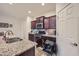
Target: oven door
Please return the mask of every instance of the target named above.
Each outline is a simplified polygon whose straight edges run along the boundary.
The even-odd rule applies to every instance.
[[[37,29],[43,29],[43,23],[37,23],[36,26]]]

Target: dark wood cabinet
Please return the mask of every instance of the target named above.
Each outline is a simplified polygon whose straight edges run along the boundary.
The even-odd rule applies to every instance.
[[[43,23],[44,22],[44,18],[46,17],[42,16],[41,17],[37,17],[36,20],[37,23]]]
[[[52,29],[56,29],[56,16],[51,16],[49,19],[49,28]]]
[[[47,39],[48,40],[52,41],[56,43],[56,37],[52,37],[46,36],[42,36],[41,38],[43,41],[44,43]]]
[[[34,21],[32,21],[31,24],[31,29],[36,29],[36,20]]]
[[[29,34],[29,40],[33,41],[34,42],[39,43],[37,45],[38,47],[42,45],[42,40],[34,34]]]
[[[32,29],[36,29],[36,24],[42,23],[43,24],[43,28],[42,29],[56,29],[56,15],[55,16],[45,17],[43,16],[36,18],[36,20],[31,22],[31,27]],[[40,29],[41,29],[41,28]]]
[[[37,47],[43,46],[42,45],[42,39],[39,37],[35,37],[35,42],[37,43]]]
[[[30,49],[23,52],[15,56],[35,56],[35,47],[34,47],[30,48]]]
[[[33,41],[34,43],[35,41],[35,35],[33,34],[29,34],[29,40]]]
[[[47,29],[55,29],[56,27],[56,16],[52,16],[50,17],[46,17],[44,20],[44,28]]]
[[[36,23],[37,30],[38,29],[44,29],[44,21],[45,17],[43,16],[39,17],[37,17],[36,20],[37,25]]]
[[[44,27],[45,29],[49,29],[49,17],[46,17],[44,20]]]

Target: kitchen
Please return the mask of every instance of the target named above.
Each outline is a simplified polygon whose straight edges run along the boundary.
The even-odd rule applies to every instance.
[[[32,30],[31,33],[29,34],[29,40],[30,40],[37,43],[36,49],[38,49],[38,50],[36,50],[38,54],[44,54],[42,53],[43,51],[38,52],[40,50],[44,49],[44,45],[47,47],[49,46],[50,47],[50,50],[52,50],[52,51],[48,51],[48,50],[46,52],[48,52],[49,54],[56,53],[56,51],[55,52],[52,52],[53,51],[51,46],[53,46],[53,43],[55,43],[56,44],[56,15],[53,16],[45,17],[43,16],[36,18],[37,19],[31,22],[31,25],[32,27],[31,28],[32,28]],[[48,46],[45,45],[46,44],[46,41],[48,42],[49,45]],[[56,48],[55,46],[54,48]],[[47,49],[49,49],[49,48],[47,48]],[[49,43],[50,42],[50,43]],[[46,49],[46,48],[45,48]],[[52,53],[51,53],[52,52]],[[36,54],[37,55],[37,54]]]
[[[56,48],[52,46],[55,44],[56,46],[56,4],[54,3],[45,3],[47,4],[39,3],[31,3],[27,4],[29,3],[23,4],[22,3],[16,4],[17,3],[9,4],[5,3],[7,4],[2,3],[4,4],[0,4],[0,56],[45,56],[43,55],[47,56],[50,56],[54,54],[55,55],[57,54],[56,51],[54,50],[57,50],[53,48]],[[48,43],[48,47],[46,46],[46,42]],[[44,50],[48,49],[47,50],[47,51]],[[39,52],[41,51],[42,53]],[[53,38],[52,36],[53,34]],[[52,49],[53,49],[54,49],[53,51]],[[52,54],[51,52],[52,51]]]
[[[78,27],[79,23],[79,14],[78,12],[79,8],[79,4],[77,3],[3,3],[1,4],[0,2],[0,56],[79,56],[79,31],[78,33],[79,25]]]

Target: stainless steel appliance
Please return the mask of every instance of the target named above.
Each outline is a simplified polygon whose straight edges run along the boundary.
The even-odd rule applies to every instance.
[[[36,26],[37,29],[43,29],[43,23],[37,23]]]

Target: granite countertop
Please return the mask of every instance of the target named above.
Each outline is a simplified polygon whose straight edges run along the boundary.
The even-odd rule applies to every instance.
[[[52,37],[56,38],[56,35],[44,34],[41,35],[43,36]],[[28,33],[30,34],[34,34],[35,36],[35,33]],[[36,33],[36,35],[37,35],[37,34]],[[39,35],[39,34],[38,33],[38,35]]]
[[[14,56],[18,54],[22,54],[21,53],[28,50],[36,45],[36,43],[28,40],[24,40],[20,41],[12,43],[6,43],[0,44],[0,56]]]
[[[44,36],[56,38],[56,35],[52,35],[44,34],[46,35],[41,35]]]

